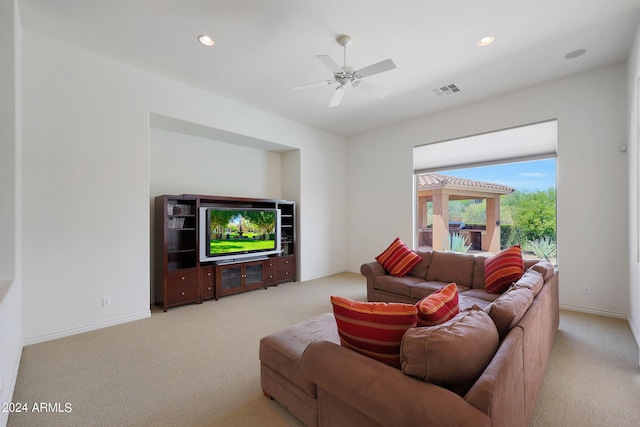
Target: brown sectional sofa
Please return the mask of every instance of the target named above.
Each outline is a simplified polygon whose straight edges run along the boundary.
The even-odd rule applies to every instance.
[[[423,258],[420,264],[405,277],[390,277],[378,262],[363,264],[360,271],[367,277],[367,294],[370,301],[414,303],[451,282],[457,282],[461,312],[451,323],[475,310],[491,317],[500,336],[497,350],[476,381],[461,394],[415,377],[341,346],[333,313],[326,313],[263,338],[260,343],[261,379],[264,395],[277,401],[308,426],[339,426],[346,425],[381,426],[527,426],[531,419],[559,323],[558,274],[548,262],[526,261],[526,274],[508,291],[501,295],[488,294],[484,289],[484,257],[467,254],[429,252],[420,254]],[[411,328],[404,334],[401,358],[412,358],[409,340],[421,340],[422,328]],[[462,336],[459,349],[455,351],[451,360],[463,361],[465,367],[477,361],[477,356],[465,346]]]

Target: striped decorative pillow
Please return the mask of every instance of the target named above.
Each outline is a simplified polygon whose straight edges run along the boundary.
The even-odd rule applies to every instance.
[[[493,256],[485,260],[484,268],[485,288],[488,293],[501,293],[510,287],[512,283],[520,279],[525,271],[524,263],[521,250],[520,245],[514,245],[514,246],[504,249]]]
[[[459,312],[459,303],[456,283],[450,283],[449,285],[429,295],[416,303],[418,314],[418,319],[417,326],[421,327],[426,326],[434,326],[445,322],[456,316]]]
[[[342,346],[394,367],[400,368],[400,347],[405,331],[410,328],[415,327],[417,322],[417,310],[415,305],[399,303],[367,302],[354,301],[347,298],[336,296],[331,296],[331,301]]]
[[[422,258],[408,247],[397,237],[386,250],[375,258],[390,274],[396,277],[402,277],[408,273],[419,264]]]

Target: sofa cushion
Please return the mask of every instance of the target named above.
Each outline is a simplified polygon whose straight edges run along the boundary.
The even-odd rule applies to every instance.
[[[400,359],[399,355],[402,338],[406,330],[417,325],[417,308],[413,304],[352,301],[347,298],[336,296],[330,296],[337,325],[340,341],[342,346],[394,367],[400,368]]]
[[[419,300],[428,296],[435,292],[440,290],[447,286],[451,282],[443,281],[422,281],[411,285],[411,291],[410,296],[414,299]],[[458,293],[464,292],[470,289],[469,287],[457,284],[457,289]]]
[[[512,328],[520,321],[533,301],[534,297],[534,290],[524,287],[520,287],[513,285],[510,289],[488,306],[485,309],[495,324],[501,340],[503,339]]]
[[[410,296],[412,289],[416,284],[421,283],[424,279],[417,278],[412,276],[396,277],[388,275],[380,276],[375,279],[375,287],[376,289],[404,296]]]
[[[474,270],[472,286],[471,287],[475,289],[480,289],[485,290],[484,269],[485,260],[489,257],[481,255],[476,255],[474,261]]]
[[[408,273],[422,261],[422,257],[414,252],[408,247],[398,238],[396,238],[387,249],[375,258],[392,276],[401,277]]]
[[[417,251],[416,253],[423,259],[406,275],[420,278],[424,280],[426,277],[428,268],[430,264],[431,258],[431,252],[423,252]]]
[[[483,289],[477,289],[473,288],[463,292],[461,296],[477,298],[488,302],[492,302],[498,298],[502,294],[492,294]]]
[[[531,289],[534,293],[534,297],[538,295],[543,286],[544,282],[542,274],[537,271],[532,269],[527,269],[524,274],[518,281],[514,283],[517,286]]]
[[[489,305],[493,301],[489,301],[471,296],[467,295],[468,293],[466,292],[462,294],[459,294],[459,308],[460,312],[471,309],[474,305],[479,307],[483,309]]]
[[[548,279],[554,274],[554,268],[553,264],[549,261],[545,260],[541,260],[529,268],[538,272],[542,275],[544,281]]]
[[[474,270],[474,255],[449,252],[432,251],[431,262],[427,274],[426,280],[431,281],[454,282],[460,285],[471,287]]]
[[[403,339],[400,354],[402,371],[406,374],[446,388],[463,396],[482,373],[491,360],[498,348],[499,338],[495,325],[487,313],[479,307],[474,307],[469,310],[461,313],[448,322],[436,326],[408,329]]]
[[[516,245],[502,250],[493,256],[485,260],[484,274],[486,291],[490,293],[501,293],[508,289],[511,284],[519,279],[524,273],[525,269],[521,249],[519,245]]]
[[[459,313],[459,307],[457,287],[455,283],[450,283],[449,285],[433,293],[419,301],[416,305],[418,312],[418,317],[417,326],[431,326],[440,324],[451,319]]]
[[[300,323],[288,327],[280,331],[262,338],[259,347],[259,359],[264,366],[260,367],[263,375],[265,371],[278,373],[295,385],[302,391],[315,399],[316,393],[316,385],[302,374],[300,367],[300,361],[302,354],[308,345],[314,341],[329,341],[336,344],[340,342],[334,317],[331,313],[325,313]]]

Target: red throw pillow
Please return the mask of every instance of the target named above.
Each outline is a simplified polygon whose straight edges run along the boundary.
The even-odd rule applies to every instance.
[[[485,288],[488,293],[501,293],[510,287],[512,283],[520,279],[525,271],[524,262],[521,250],[520,245],[514,245],[514,246],[504,249],[493,256],[485,260],[484,268]]]
[[[413,304],[353,301],[347,298],[336,296],[331,296],[331,301],[342,346],[394,367],[400,368],[400,346],[406,330],[416,326],[417,318],[417,309]]]
[[[386,250],[375,258],[390,274],[396,277],[402,277],[411,271],[420,262],[422,258],[408,247],[397,237]]]
[[[449,285],[429,295],[416,303],[418,314],[418,319],[417,326],[421,327],[438,325],[451,319],[459,313],[459,301],[456,283],[450,283]]]

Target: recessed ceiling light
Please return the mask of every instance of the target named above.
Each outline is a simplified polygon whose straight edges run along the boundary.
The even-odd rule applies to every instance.
[[[206,46],[212,46],[214,45],[214,41],[210,36],[206,35],[202,35],[198,36],[198,41],[202,44]]]
[[[485,46],[489,45],[494,41],[494,37],[492,36],[487,36],[483,37],[476,42],[476,45],[481,46]]]
[[[565,55],[566,60],[567,59],[571,59],[576,58],[584,54],[587,51],[584,49],[577,49],[579,50],[575,50]]]

